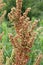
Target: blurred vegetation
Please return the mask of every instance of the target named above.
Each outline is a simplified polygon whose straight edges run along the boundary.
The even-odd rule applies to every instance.
[[[43,53],[43,0],[23,0],[23,4],[22,11],[23,13],[27,7],[31,7],[32,9],[28,16],[30,16],[31,20],[34,21],[36,19],[40,19],[39,23],[38,24],[38,29],[36,30],[37,34],[37,37],[33,46],[32,49],[33,53],[32,51],[30,55],[31,58],[29,62],[28,61],[27,65],[32,65],[32,64],[34,60],[35,56],[37,56],[38,53],[41,52]],[[4,34],[1,41],[0,40],[0,44],[2,44],[3,44],[3,48],[5,49],[4,53],[5,51],[4,55],[5,60],[7,55],[9,57],[10,57],[12,49],[12,46],[8,36],[8,33],[13,33],[15,36],[16,33],[14,29],[16,29],[12,26],[11,25],[11,24],[9,20],[8,19],[8,13],[10,12],[11,8],[15,6],[16,4],[15,5],[16,0],[5,0],[3,1],[7,4],[6,5],[3,9],[6,9],[7,11],[6,17],[5,18],[2,23],[1,25],[0,23],[0,32],[1,34],[4,30]],[[40,65],[43,65],[43,61],[41,61]],[[0,12],[0,16],[2,13],[3,12]],[[0,49],[2,46],[0,45]]]

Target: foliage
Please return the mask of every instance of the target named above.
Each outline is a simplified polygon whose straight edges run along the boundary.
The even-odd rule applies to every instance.
[[[30,54],[27,54],[30,56],[30,60],[28,61],[27,65],[33,65],[35,59],[38,54],[42,52],[43,54],[43,0],[30,0],[32,1],[28,0],[23,0],[23,5],[21,14],[22,13],[23,14],[27,7],[31,7],[32,8],[31,13],[30,11],[28,16],[30,16],[32,21],[33,22],[36,18],[39,19],[40,17],[40,20],[38,24],[38,29],[34,31],[37,32],[37,37],[32,48],[30,49],[32,50]],[[10,58],[10,60],[12,63],[12,58],[11,53],[13,53],[12,50],[13,48],[9,39],[8,34],[11,33],[15,36],[16,34],[15,27],[13,27],[12,22],[8,21],[7,18],[8,20],[8,14],[10,11],[12,7],[16,6],[15,2],[17,1],[15,0],[5,0],[3,1],[7,4],[6,5],[1,11],[0,9],[0,17],[3,13],[3,9],[4,11],[6,8],[7,12],[6,16],[7,16],[5,19],[1,19],[4,21],[0,24],[0,35],[3,31],[4,33],[4,34],[2,38],[2,40],[0,40],[0,49],[2,49],[3,47],[4,53],[4,63],[8,64],[7,63],[9,59]],[[40,64],[41,65],[43,65],[43,58]],[[6,62],[6,57],[9,57],[9,58],[7,58],[8,59],[7,62]],[[10,65],[11,65],[11,64],[10,63]]]

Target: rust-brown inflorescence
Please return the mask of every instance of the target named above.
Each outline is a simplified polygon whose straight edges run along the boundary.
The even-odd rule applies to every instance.
[[[3,65],[3,60],[4,62],[3,55],[3,49],[0,49],[0,65]]]
[[[3,4],[3,0],[0,0],[0,11],[2,9],[5,4],[4,2]]]
[[[25,12],[24,11],[23,15],[21,14],[22,10],[21,12],[22,6],[22,0],[16,0],[16,8],[14,7],[12,8],[10,13],[8,15],[10,21],[12,21],[16,30],[17,35],[16,33],[15,37],[14,38],[12,34],[9,34],[9,37],[11,41],[13,46],[14,46],[15,52],[14,56],[15,55],[13,58],[16,60],[11,64],[14,65],[26,65],[29,59],[29,56],[27,54],[31,52],[31,48],[34,42],[36,35],[36,33],[34,31],[35,27],[37,26],[38,20],[35,20],[33,23],[31,22],[29,17],[27,17],[28,13],[30,12],[31,8],[27,8]]]
[[[3,49],[0,49],[0,65],[3,65],[3,60],[4,62],[3,55]],[[0,40],[1,40],[4,33],[3,31],[0,35]],[[0,44],[0,46],[1,46],[1,45]]]
[[[6,5],[3,1],[4,0],[0,0],[0,12],[1,10],[2,14],[0,17],[0,23],[2,23],[2,21],[3,21],[6,14],[6,10],[5,9],[2,13],[2,8]]]

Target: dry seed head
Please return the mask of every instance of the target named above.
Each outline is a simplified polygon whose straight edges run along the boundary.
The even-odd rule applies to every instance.
[[[3,6],[7,5],[4,3],[0,3],[0,11],[3,7]]]
[[[16,11],[16,9],[14,6],[12,9],[11,7],[11,11],[14,11],[12,12]]]
[[[4,62],[3,55],[3,49],[0,49],[0,65],[3,65],[3,60]]]
[[[4,2],[2,1],[4,0],[0,0],[0,3]]]
[[[23,14],[24,17],[27,17],[28,13],[30,12],[31,8],[27,8],[25,12]]]
[[[15,63],[13,63],[12,65],[26,65],[27,62],[29,58],[28,58],[28,55],[27,54],[30,53],[31,50],[31,47],[32,47],[33,43],[34,43],[35,37],[36,35],[34,34],[34,31],[33,31],[35,27],[36,27],[38,20],[35,20],[35,22],[32,24],[29,17],[27,17],[29,11],[30,12],[31,8],[27,8],[26,11],[23,13],[23,15],[21,14],[21,8],[22,8],[22,0],[16,0],[16,8],[12,8],[10,14],[9,14],[9,19],[12,19],[13,22],[14,22],[15,28],[16,29],[16,33],[18,34],[14,37],[12,35],[10,35],[10,39],[16,51],[15,58],[14,58],[15,59]],[[18,39],[21,39],[21,42],[18,41]],[[14,21],[15,18],[15,21]],[[28,30],[30,30],[28,31]],[[15,22],[16,22],[16,23]]]

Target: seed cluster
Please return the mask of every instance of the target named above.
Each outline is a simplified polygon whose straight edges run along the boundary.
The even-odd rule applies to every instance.
[[[36,36],[36,32],[34,32],[35,27],[37,26],[38,20],[35,20],[33,23],[31,22],[29,17],[27,17],[28,13],[30,12],[31,8],[27,8],[23,14],[23,15],[21,14],[22,11],[21,10],[22,9],[22,0],[16,0],[16,8],[14,7],[11,9],[11,12],[8,15],[10,21],[12,21],[13,24],[14,24],[14,27],[15,27],[16,31],[17,34],[15,36],[14,38],[12,34],[9,34],[9,37],[11,41],[13,46],[14,46],[14,49],[15,49],[15,57],[14,58],[15,58],[15,62],[12,65],[26,65],[29,59],[29,56],[27,54],[31,52],[31,48],[33,45]],[[18,39],[20,39],[18,40]],[[19,40],[21,40],[19,41]]]

